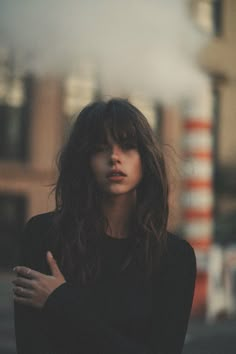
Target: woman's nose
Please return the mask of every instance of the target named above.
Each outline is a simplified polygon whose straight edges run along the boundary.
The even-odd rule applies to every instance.
[[[113,145],[111,149],[111,157],[112,161],[115,160],[115,161],[120,160],[121,156],[121,150],[118,145]]]

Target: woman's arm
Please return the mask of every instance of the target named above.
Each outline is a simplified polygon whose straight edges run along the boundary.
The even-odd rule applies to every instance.
[[[63,284],[59,287],[49,296],[43,309],[43,315],[51,321],[57,316],[57,323],[66,334],[69,328],[70,342],[76,345],[78,338],[78,333],[83,333],[88,339],[86,348],[92,353],[113,354],[181,354],[185,337],[192,304],[196,273],[196,261],[194,251],[186,241],[180,241],[179,246],[176,250],[176,254],[173,258],[172,262],[167,268],[160,283],[156,287],[154,279],[153,294],[153,307],[152,330],[149,340],[149,344],[146,346],[123,335],[96,315],[91,309],[89,298],[86,293],[86,291],[82,291],[67,283]],[[155,302],[155,295],[159,300]]]
[[[15,314],[16,333],[18,353],[32,353],[35,343],[45,343],[46,338],[39,325],[42,319],[44,323],[50,324],[50,330],[64,337],[63,341],[71,348],[80,348],[83,352],[103,354],[181,354],[191,307],[195,280],[196,267],[194,251],[185,241],[178,241],[182,244],[174,252],[173,262],[167,268],[158,286],[153,285],[153,310],[152,331],[147,347],[123,335],[116,329],[99,317],[94,310],[90,299],[91,291],[85,288],[81,288],[65,283],[56,288],[48,297],[42,311],[38,311],[30,307],[16,305]],[[25,265],[33,268],[32,255],[29,251],[24,258]],[[29,242],[31,231],[29,223],[26,234]],[[161,300],[155,301],[155,293],[157,296]],[[29,243],[23,248],[29,250]],[[162,294],[160,298],[160,289]]]
[[[94,354],[144,354],[148,353],[147,348],[140,343],[122,334],[118,330],[101,318],[91,305],[91,292],[84,288],[77,288],[73,285],[66,283],[64,283],[53,292],[48,298],[42,310],[43,315],[50,321],[54,321],[55,326],[67,336],[68,340],[68,347],[81,348],[81,352],[86,352]],[[79,335],[83,336],[83,343],[84,347],[80,347],[81,341]]]

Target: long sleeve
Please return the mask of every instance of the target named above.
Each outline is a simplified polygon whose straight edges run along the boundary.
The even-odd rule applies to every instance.
[[[123,335],[116,329],[99,318],[95,314],[91,309],[88,299],[85,294],[69,284],[65,283],[55,290],[49,297],[44,307],[43,312],[48,319],[56,318],[61,327],[61,330],[66,333],[69,327],[71,345],[76,346],[78,335],[78,331],[84,331],[84,335],[88,337],[87,349],[94,354],[180,354],[182,350],[185,336],[192,303],[196,272],[196,262],[194,252],[187,242],[181,241],[182,245],[176,258],[170,263],[157,287],[154,280],[153,291],[153,304],[152,323],[150,337],[147,346],[139,341]]]
[[[69,340],[68,345],[71,348],[80,348],[81,343],[81,339],[78,339],[78,334],[83,334],[84,338],[84,352],[95,354],[142,354],[146,353],[146,348],[140,343],[130,339],[129,337],[123,335],[100,317],[97,317],[95,312],[90,309],[89,297],[86,297],[86,292],[79,290],[67,283],[64,283],[53,292],[49,297],[43,309],[43,313],[49,321],[56,321],[55,325],[59,326],[59,330],[65,334]]]

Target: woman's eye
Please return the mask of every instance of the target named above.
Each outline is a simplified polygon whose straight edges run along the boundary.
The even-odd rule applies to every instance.
[[[135,149],[137,148],[137,145],[133,143],[129,142],[123,142],[125,143],[121,144],[122,149],[126,150]]]
[[[96,147],[95,145],[94,151],[97,152],[101,152],[106,151],[110,148],[106,145],[97,145]]]

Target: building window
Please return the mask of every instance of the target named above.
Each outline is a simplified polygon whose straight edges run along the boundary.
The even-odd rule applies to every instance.
[[[1,194],[0,197],[0,267],[8,269],[15,265],[18,260],[19,252],[20,235],[19,234],[23,227],[25,221],[26,213],[26,199],[24,196],[14,195]]]
[[[217,36],[221,35],[222,31],[222,12],[223,8],[222,4],[222,0],[198,0],[194,2],[193,10],[194,8],[194,16],[198,25],[205,31],[210,34],[213,34]]]
[[[5,84],[5,90],[0,98],[0,160],[17,160],[24,161],[28,159],[29,155],[28,143],[30,119],[31,112],[32,82],[33,82],[32,77],[25,77],[24,79],[12,78],[8,78]]]
[[[214,30],[214,34],[218,36],[221,35],[222,31],[222,1],[220,0],[213,0],[213,15],[212,13],[213,18]]]
[[[86,105],[90,103],[94,100],[95,94],[97,89],[94,74],[92,69],[88,62],[87,66],[84,66],[77,75],[70,75],[65,79],[64,84],[64,104],[63,108],[65,116],[70,120],[75,118],[75,117]]]
[[[156,128],[155,132],[158,138],[161,143],[163,142],[162,136],[164,123],[164,108],[162,104],[157,102],[155,106],[156,116]]]
[[[214,129],[215,142],[214,149],[214,185],[215,207],[215,241],[223,245],[228,245],[236,242],[236,187],[235,183],[236,179],[236,166],[233,164],[229,164],[225,161],[219,158],[220,154],[220,144],[218,136],[223,124],[224,124],[223,117],[220,116],[220,109],[221,101],[219,84],[216,79],[213,83],[213,107]]]

